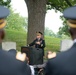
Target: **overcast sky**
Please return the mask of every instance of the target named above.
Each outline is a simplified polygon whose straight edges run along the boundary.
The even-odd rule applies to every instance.
[[[47,27],[52,30],[52,31],[56,33],[57,32],[58,32],[59,27],[62,26],[62,22],[59,16],[62,15],[59,11],[57,14],[54,10],[48,10],[46,14],[45,21],[45,27]],[[24,17],[28,17],[28,14],[26,5],[24,1],[25,0],[10,0],[12,1],[11,4],[13,8],[14,9],[16,9],[14,10],[20,14],[20,15]]]

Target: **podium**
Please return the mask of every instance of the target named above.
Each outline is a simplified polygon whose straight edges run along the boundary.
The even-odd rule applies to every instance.
[[[22,54],[23,53],[27,53],[26,54],[29,59],[29,64],[32,65],[36,65],[43,64],[43,54],[41,53],[43,53],[42,49],[37,48],[27,47],[22,46],[21,49]]]

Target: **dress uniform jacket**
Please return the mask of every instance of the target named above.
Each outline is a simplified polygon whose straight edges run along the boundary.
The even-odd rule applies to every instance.
[[[5,52],[7,51],[0,50],[0,75],[30,75],[31,73],[29,66],[27,65],[25,61],[23,62],[16,59],[15,55],[10,53],[11,52]]]
[[[46,75],[76,75],[76,43],[74,43],[74,45],[68,50],[64,52],[58,54],[56,57],[49,60],[46,67]]]
[[[43,56],[44,54],[45,43],[45,40],[44,40],[41,38],[40,40],[36,39],[31,43],[28,45],[31,46],[35,45],[35,48],[39,48],[43,50]],[[35,43],[37,42],[41,42],[40,45]]]
[[[3,51],[1,48],[0,50],[0,75],[31,75],[31,73],[29,72],[31,72],[29,67],[25,61],[23,62],[16,59],[16,52],[9,52]],[[9,11],[8,8],[4,7],[5,6],[0,6],[0,30],[1,32],[4,28],[6,24],[6,22],[5,18],[9,15]],[[3,37],[0,32],[0,41],[2,41],[3,38],[1,37]],[[0,42],[0,43],[1,43],[2,42]]]

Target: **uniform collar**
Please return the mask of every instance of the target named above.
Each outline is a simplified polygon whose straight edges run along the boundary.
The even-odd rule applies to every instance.
[[[39,40],[42,40],[42,38],[40,38]],[[37,39],[38,40],[38,39]]]
[[[76,39],[74,39],[74,43],[76,43]]]

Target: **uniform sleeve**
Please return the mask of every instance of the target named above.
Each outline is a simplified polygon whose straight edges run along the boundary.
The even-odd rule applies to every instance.
[[[33,42],[28,45],[31,46],[35,45],[35,39]]]
[[[44,39],[41,43],[41,48],[45,48],[45,41]]]

